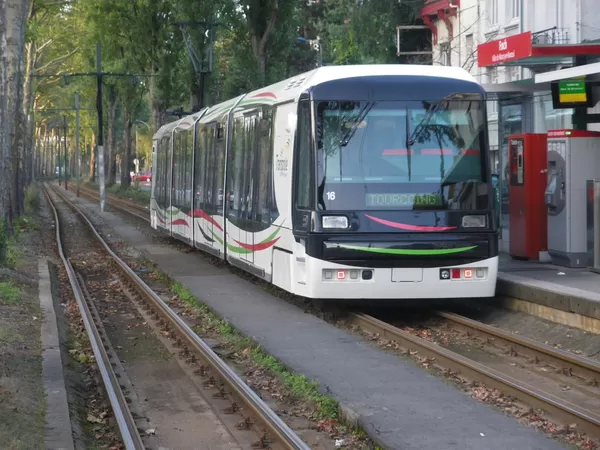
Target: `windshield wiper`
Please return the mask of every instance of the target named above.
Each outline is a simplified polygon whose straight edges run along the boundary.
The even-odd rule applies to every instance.
[[[340,142],[340,146],[343,147],[347,146],[349,142],[352,138],[361,122],[362,122],[368,113],[372,108],[376,102],[367,102],[359,111],[359,113],[351,128],[343,137]]]
[[[445,97],[428,109],[424,117],[415,128],[413,132],[407,141],[411,146],[415,144],[417,140],[423,132],[423,131],[429,124],[434,115],[440,108],[444,103],[453,99],[457,97],[462,97],[464,94],[454,93]]]

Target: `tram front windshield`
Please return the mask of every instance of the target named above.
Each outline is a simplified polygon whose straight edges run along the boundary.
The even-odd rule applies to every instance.
[[[437,210],[460,209],[484,209],[489,207],[487,195],[487,178],[485,174],[485,133],[486,127],[484,103],[481,97],[453,99],[435,102],[413,101],[361,102],[317,102],[317,201],[320,209],[331,210],[401,209],[433,209]]]

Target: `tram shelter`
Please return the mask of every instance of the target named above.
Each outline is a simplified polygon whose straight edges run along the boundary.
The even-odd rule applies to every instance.
[[[498,66],[511,67],[510,72],[518,74],[516,81],[483,84],[488,94],[488,108],[490,119],[490,145],[493,151],[492,167],[498,176],[501,195],[500,220],[500,248],[504,253],[509,251],[508,176],[508,137],[513,134],[528,133],[543,133],[553,129],[574,129],[600,131],[600,41],[566,44],[557,39],[540,39],[541,33],[527,32],[480,44],[477,50],[478,67],[491,73]],[[594,107],[555,108],[552,95],[553,86],[564,80],[578,79],[584,82],[595,103]]]

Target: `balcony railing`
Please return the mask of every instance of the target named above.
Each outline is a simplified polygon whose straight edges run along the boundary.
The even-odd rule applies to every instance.
[[[537,32],[532,33],[532,43],[535,45],[549,45],[570,44],[570,34],[568,29],[554,27],[549,29],[548,29]]]

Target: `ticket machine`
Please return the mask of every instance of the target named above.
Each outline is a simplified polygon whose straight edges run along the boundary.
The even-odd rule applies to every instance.
[[[600,133],[582,130],[552,130],[547,133],[548,182],[545,192],[545,201],[548,217],[548,251],[554,264],[569,267],[585,267],[587,263],[587,242],[586,203],[587,193],[586,186],[587,180],[600,178]]]
[[[538,260],[540,252],[545,252],[547,248],[547,215],[544,203],[544,193],[547,182],[546,172],[547,162],[547,134],[524,133],[526,134],[510,135],[508,139],[509,169],[509,205],[510,255],[514,258]]]

